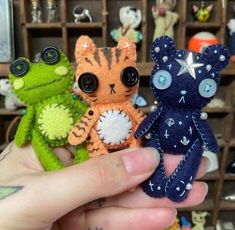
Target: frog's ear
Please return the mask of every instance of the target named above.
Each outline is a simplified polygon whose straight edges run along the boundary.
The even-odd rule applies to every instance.
[[[81,58],[87,56],[92,53],[96,50],[96,47],[94,43],[90,37],[88,36],[80,36],[76,43],[75,52],[76,63],[77,61],[78,65],[81,59]]]

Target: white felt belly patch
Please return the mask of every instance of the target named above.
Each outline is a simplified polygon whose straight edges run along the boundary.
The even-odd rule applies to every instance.
[[[121,144],[127,140],[131,132],[132,126],[131,120],[125,112],[118,110],[107,110],[106,112],[101,115],[96,127],[97,131],[98,134],[102,141],[106,144],[112,145]]]

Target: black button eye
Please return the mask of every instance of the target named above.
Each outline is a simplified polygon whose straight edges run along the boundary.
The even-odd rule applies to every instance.
[[[83,92],[87,93],[91,93],[95,91],[98,87],[98,80],[96,76],[94,74],[90,73],[84,73],[79,77],[78,82],[79,87]]]
[[[52,65],[57,63],[60,59],[60,52],[57,48],[53,47],[48,47],[44,49],[41,54],[41,58],[45,64]]]
[[[10,65],[9,69],[10,73],[16,77],[20,77],[24,75],[28,72],[29,68],[29,63],[24,59],[18,59],[16,60]]]
[[[126,68],[125,68],[121,74],[121,80],[124,85],[128,87],[132,87],[134,86],[138,83],[139,79],[139,75],[137,70],[133,67],[128,67]]]

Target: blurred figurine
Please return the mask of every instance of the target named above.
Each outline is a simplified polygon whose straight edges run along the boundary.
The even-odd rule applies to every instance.
[[[19,107],[22,107],[23,105],[17,98],[13,92],[8,78],[2,78],[4,79],[0,79],[0,95],[6,96],[5,97],[5,108],[9,110],[15,110]]]
[[[47,13],[48,11],[47,18],[47,22],[51,23],[52,22],[56,22],[57,20],[57,12],[56,1],[54,0],[47,0]]]
[[[142,18],[141,11],[138,9],[134,7],[130,6],[124,6],[126,7],[122,7],[119,12],[119,16],[122,26],[117,29],[112,30],[111,33],[112,38],[117,42],[123,37],[127,37],[131,39],[133,42],[138,43],[142,40],[143,37],[141,32],[134,29],[138,28],[142,20]]]
[[[191,230],[191,224],[190,223],[185,216],[182,216],[181,219],[182,228],[180,229],[185,230]]]
[[[181,230],[179,222],[179,219],[177,218],[176,217],[172,225],[165,230]]]
[[[199,212],[194,211],[190,212],[192,213],[192,221],[195,226],[191,229],[194,230],[204,230],[204,226],[206,222],[206,216],[210,215],[209,214],[208,212]]]
[[[84,8],[80,5],[76,5],[73,9],[74,22],[76,23],[85,22],[92,22],[92,18],[88,9]]]
[[[42,23],[42,10],[40,2],[40,0],[31,0],[32,5],[31,12],[32,19],[32,23]]]
[[[204,1],[202,1],[200,7],[195,5],[193,5],[193,11],[194,15],[197,20],[197,21],[202,22],[207,22],[209,19],[211,15],[211,13],[213,9],[213,4],[208,5],[210,6],[205,6]]]
[[[235,19],[230,19],[230,20],[227,25],[229,30],[230,35],[229,46],[231,57],[231,61],[234,62],[235,62]],[[233,10],[235,13],[235,7],[234,5]]]
[[[156,6],[154,6],[152,7],[152,11],[153,17],[155,21],[155,29],[153,39],[154,40],[157,38],[163,36],[161,35],[166,35],[172,38],[174,38],[174,26],[177,22],[179,17],[178,13],[173,12],[174,9],[176,5],[176,0],[156,0]]]

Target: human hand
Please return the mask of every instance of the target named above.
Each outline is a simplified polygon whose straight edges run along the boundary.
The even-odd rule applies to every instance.
[[[161,199],[153,199],[145,195],[141,189],[137,189],[133,192],[127,192],[149,177],[155,169],[159,161],[159,156],[153,149],[149,148],[130,150],[126,150],[91,159],[83,163],[57,171],[51,172],[45,172],[33,151],[31,144],[23,148],[17,148],[12,142],[4,151],[0,156],[0,230],[9,230],[44,230],[51,229],[56,230],[60,229],[65,230],[75,229],[82,230],[104,230],[109,229],[113,230],[120,229],[124,230],[153,229],[164,229],[172,223],[176,214],[175,207],[183,207],[195,205],[202,202],[207,192],[207,187],[205,183],[201,182],[194,182],[193,187],[187,199],[181,203],[174,203],[165,198]],[[59,148],[55,150],[60,158],[69,165],[72,161],[68,151],[65,149]],[[173,171],[174,167],[178,164],[179,157],[171,155],[168,160],[167,172]],[[197,178],[201,177],[205,172],[207,163],[205,159],[201,163]]]

